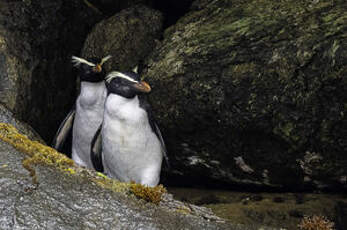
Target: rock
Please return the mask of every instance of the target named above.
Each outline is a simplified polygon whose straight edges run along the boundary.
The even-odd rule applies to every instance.
[[[60,122],[71,108],[75,95],[75,75],[72,70],[71,57],[80,53],[85,37],[95,23],[102,17],[79,0],[66,1],[60,0],[38,0],[36,1],[1,1],[0,8],[0,102],[7,106],[17,117],[33,126],[47,141],[54,136]]]
[[[96,25],[86,39],[82,52],[82,56],[87,58],[96,56],[97,57],[105,56],[109,54],[113,56],[109,61],[105,63],[104,67],[107,72],[114,70],[123,71],[129,71],[139,64],[153,49],[155,45],[155,39],[159,38],[162,25],[162,17],[160,13],[144,6],[139,5],[124,10],[107,19],[102,21]]]
[[[106,15],[108,15],[110,16],[123,9],[133,6],[137,4],[142,4],[150,6],[154,5],[152,0],[116,0],[118,1],[110,0],[89,0],[89,4],[90,3],[99,11]]]
[[[336,218],[335,222],[336,224],[336,228],[339,230],[343,230],[347,225],[347,203],[340,201],[342,202],[338,202],[335,207],[336,214]]]
[[[42,142],[40,143],[44,143],[44,141],[43,140],[35,130],[27,124],[16,119],[11,111],[9,111],[6,107],[1,104],[0,105],[0,123],[7,123],[12,125],[22,133],[32,140]]]
[[[164,17],[164,28],[166,28],[175,24],[179,19],[180,18],[187,13],[188,13],[191,5],[194,0],[183,0],[179,1],[171,0],[163,1],[157,0],[159,1],[154,1],[153,7],[159,10],[163,13]]]
[[[1,157],[0,170],[0,207],[1,211],[0,224],[0,229],[126,229],[205,229],[254,230],[258,228],[241,225],[232,225],[213,215],[209,209],[188,204],[173,200],[169,194],[165,194],[159,206],[140,200],[121,189],[116,193],[117,186],[126,186],[125,183],[114,182],[111,187],[107,187],[105,182],[93,172],[69,164],[65,157],[51,149],[42,145],[38,145],[24,138],[9,126],[0,126],[0,138],[3,139],[9,133],[19,139],[15,141],[17,148],[22,148],[24,152],[19,152],[10,145],[0,140],[0,153]],[[30,157],[40,156],[48,159],[41,161],[40,166],[35,166],[38,184],[33,184],[28,172],[23,167],[22,158],[28,159],[28,152],[34,149],[38,151]],[[63,161],[69,167],[62,167]],[[49,167],[45,164],[51,162]],[[29,148],[23,148],[22,144]]]
[[[169,173],[169,177],[177,179],[178,183],[192,184],[194,179],[202,178],[199,183],[239,185],[247,185],[290,190],[314,189],[346,189],[347,159],[347,121],[346,117],[347,85],[345,76],[347,72],[347,14],[344,8],[345,1],[273,1],[269,0],[249,1],[202,0],[193,2],[192,11],[179,20],[177,24],[165,30],[164,39],[145,62],[146,67],[143,74],[152,87],[151,101],[167,144],[173,170]]]

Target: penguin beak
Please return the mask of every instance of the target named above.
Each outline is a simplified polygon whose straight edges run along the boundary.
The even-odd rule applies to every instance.
[[[94,72],[96,72],[100,73],[102,70],[101,64],[97,64],[94,68],[94,70],[93,68]]]
[[[151,90],[151,86],[150,88],[149,84],[144,81],[140,81],[142,82],[136,83],[132,86],[137,90],[137,91],[145,93],[149,93]]]

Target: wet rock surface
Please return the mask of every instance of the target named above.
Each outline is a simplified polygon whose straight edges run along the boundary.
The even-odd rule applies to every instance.
[[[250,230],[258,228],[241,225],[231,225],[216,217],[208,209],[187,204],[175,200],[167,193],[159,206],[136,198],[131,195],[106,189],[95,183],[90,179],[93,174],[81,169],[81,173],[63,172],[53,166],[41,165],[35,167],[38,184],[33,184],[32,179],[22,165],[22,159],[29,157],[16,150],[8,144],[0,140],[0,208],[1,212],[0,219],[0,229],[7,229],[221,229]]]
[[[305,216],[311,216],[315,215],[324,216],[335,224],[336,230],[341,230],[345,229],[345,216],[347,196],[343,194],[324,194],[302,193],[257,193],[237,192],[222,190],[192,189],[185,188],[168,188],[169,192],[173,194],[175,199],[211,208],[217,215],[234,223],[261,224],[271,226],[281,227],[288,230],[297,230],[299,224]]]
[[[165,31],[164,40],[159,44],[145,63],[144,77],[152,86],[151,102],[156,113],[166,141],[174,170],[168,174],[179,181],[194,181],[203,184],[210,180],[209,185],[219,184],[255,186],[288,190],[323,189],[346,189],[347,142],[346,101],[347,81],[346,51],[347,16],[344,1],[301,1],[229,1],[218,0],[214,1],[195,1],[190,12]]]
[[[153,4],[153,0],[122,0],[118,1],[110,0],[88,0],[88,2],[94,10],[99,12],[107,16],[111,16],[120,11],[123,9],[125,9],[135,5],[144,4],[142,5],[152,6]]]
[[[12,125],[22,133],[29,137],[32,140],[38,141],[42,143],[44,143],[44,142],[37,132],[31,127],[27,124],[23,122],[22,122],[15,118],[13,113],[4,106],[5,105],[0,104],[0,122],[3,123],[7,123]]]
[[[75,75],[72,70],[71,61],[71,55],[78,55],[83,45],[86,35],[94,24],[102,18],[82,1],[76,0],[67,1],[57,0],[39,0],[37,1],[1,1],[0,8],[0,101],[13,111],[17,117],[29,123],[48,141],[53,137],[59,123],[70,109],[75,96]],[[57,124],[53,129],[53,124]]]
[[[162,27],[163,18],[160,12],[141,5],[138,5],[124,10],[107,19],[102,21],[96,25],[86,39],[82,52],[82,56],[86,58],[91,57],[103,57],[107,55],[112,55],[113,57],[106,62],[104,66],[106,72],[115,71],[129,71],[132,69],[145,59],[154,48],[156,44],[155,40],[159,38]]]
[[[337,229],[344,229],[347,225],[347,201],[345,200],[346,201],[341,201],[337,203],[335,207],[335,211],[337,214],[336,221],[336,225]]]

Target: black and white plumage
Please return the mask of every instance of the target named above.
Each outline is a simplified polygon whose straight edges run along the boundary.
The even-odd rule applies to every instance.
[[[72,136],[72,144],[71,148],[72,154],[72,159],[79,165],[84,166],[89,168],[93,168],[90,158],[90,148],[92,139],[97,129],[102,122],[104,109],[104,105],[107,93],[107,92],[104,80],[106,74],[102,69],[103,63],[107,61],[111,56],[108,56],[102,59],[93,58],[89,60],[73,56],[72,58],[72,62],[77,69],[81,82],[80,93],[73,108],[61,124],[55,137],[52,146],[60,152],[68,136]]]
[[[156,186],[159,182],[163,155],[167,160],[165,144],[159,129],[155,121],[149,104],[143,94],[151,91],[150,86],[145,82],[140,80],[140,76],[134,72],[121,73],[121,72],[110,72],[106,77],[106,85],[108,92],[108,96],[105,103],[104,117],[102,125],[96,134],[93,140],[91,152],[92,161],[95,167],[100,169],[103,167],[106,175],[113,178],[126,182],[132,181],[149,186]]]

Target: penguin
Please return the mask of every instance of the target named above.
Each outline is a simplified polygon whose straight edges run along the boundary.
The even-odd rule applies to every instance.
[[[151,88],[146,82],[142,81],[136,71],[121,73],[123,72],[113,71],[106,76],[106,86],[108,93],[105,104],[103,122],[97,131],[93,139],[91,149],[91,158],[95,168],[102,169],[106,175],[124,182],[133,182],[153,187],[159,183],[161,168],[163,156],[168,164],[167,152],[164,141],[158,126],[155,120],[149,103],[144,95],[150,92]]]
[[[102,66],[111,56],[110,55],[101,59],[95,58],[88,60],[78,57],[72,55],[72,62],[78,70],[78,75],[80,79],[80,93],[76,100],[75,105],[63,121],[60,126],[53,140],[52,146],[59,151],[61,151],[67,138],[72,134],[72,147],[71,145],[72,158],[76,164],[92,169],[94,169],[90,157],[90,146],[94,135],[99,126],[102,122],[103,119],[104,105],[107,94],[107,92],[104,80],[105,76],[105,71],[103,71]]]

